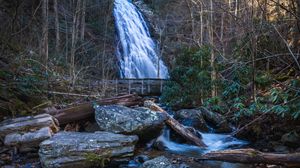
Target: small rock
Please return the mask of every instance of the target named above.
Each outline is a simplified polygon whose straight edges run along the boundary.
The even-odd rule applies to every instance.
[[[179,165],[179,168],[191,168],[189,166],[183,163]]]
[[[90,123],[92,122],[88,122],[86,123],[85,123],[84,127],[84,131],[87,132],[88,132],[92,133],[97,131],[101,131],[97,123],[96,122]]]
[[[143,163],[151,159],[146,155],[139,155],[135,157],[134,156],[134,160],[138,163]]]
[[[166,157],[162,156],[158,157],[157,157],[151,160],[145,162],[142,166],[142,168],[175,168],[174,164],[173,166],[172,164]]]

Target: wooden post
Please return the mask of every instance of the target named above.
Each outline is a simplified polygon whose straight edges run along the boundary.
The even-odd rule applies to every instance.
[[[128,91],[130,95],[131,92],[131,82],[129,78],[128,83]]]
[[[150,84],[150,80],[148,78],[148,93],[149,95],[151,91]]]
[[[141,94],[144,95],[144,80],[142,78],[142,85],[141,90]]]
[[[162,82],[164,81],[160,80],[160,92],[161,94],[163,89],[163,85]]]
[[[118,94],[118,79],[115,80],[116,84],[116,97]]]

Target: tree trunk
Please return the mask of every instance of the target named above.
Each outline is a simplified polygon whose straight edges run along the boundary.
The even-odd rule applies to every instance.
[[[166,121],[167,124],[175,131],[184,138],[189,141],[193,143],[198,146],[203,147],[207,147],[202,141],[200,138],[195,135],[190,131],[187,129],[176,120],[167,114],[168,115],[168,119]],[[165,111],[153,102],[151,101],[145,101],[144,104],[144,106],[150,108],[151,110],[160,112],[167,113],[166,111]]]
[[[56,53],[59,53],[60,51],[60,32],[59,28],[60,30],[59,22],[58,7],[58,5],[57,0],[54,0],[54,6],[55,22],[55,30],[56,38],[55,49]]]
[[[48,67],[48,0],[43,0],[42,5],[42,24],[43,22],[42,29],[42,36],[41,49],[40,53],[42,57],[43,62],[46,68]]]
[[[255,14],[254,9],[255,11],[254,6],[254,0],[252,0],[252,7],[251,18],[252,22],[251,25],[252,32],[251,43],[251,53],[252,69],[252,97],[255,102],[256,100],[256,84],[255,80],[256,76],[256,69],[255,60],[256,56],[257,44],[256,45],[257,41],[256,34],[254,24],[255,24],[254,21],[255,16],[253,15]]]
[[[295,30],[294,29],[293,42],[293,47],[298,50],[299,50],[300,38],[300,0],[295,0],[296,4],[296,8],[297,12],[296,17],[297,15],[296,19]]]
[[[214,34],[213,25],[213,0],[210,0],[210,13],[209,18],[210,22],[209,33],[211,49],[211,66],[212,70],[211,75],[211,83],[212,81],[211,87],[212,85],[211,96],[213,97],[217,96],[217,88],[215,83],[217,78],[217,74],[215,66],[215,55],[213,47],[214,47],[214,37],[213,32]]]
[[[230,162],[249,163],[253,164],[254,163],[277,164],[282,165],[287,165],[285,164],[296,166],[296,165],[300,166],[300,153],[283,154],[265,153],[252,149],[235,149],[237,150],[232,150],[216,151],[205,154],[200,157],[201,160],[216,160]]]
[[[70,69],[70,75],[72,78],[72,83],[76,82],[75,81],[75,62],[76,46],[78,38],[79,18],[80,19],[79,15],[81,8],[81,0],[77,0],[77,2],[75,10],[73,14],[72,31],[71,43],[70,64],[71,62]]]
[[[69,31],[68,31],[69,29],[67,15],[66,11],[64,11],[64,15],[65,29],[65,60],[66,66],[69,62],[69,58],[68,60],[69,54]]]
[[[86,0],[82,0],[82,7],[81,11],[82,9],[81,20],[81,25],[80,36],[80,40],[83,41],[85,36],[85,24],[86,10]]]

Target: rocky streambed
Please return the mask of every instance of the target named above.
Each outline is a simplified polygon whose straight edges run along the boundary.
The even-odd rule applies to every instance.
[[[248,143],[233,137],[229,134],[234,129],[226,119],[221,115],[210,111],[204,108],[179,110],[171,114],[160,113],[144,107],[127,107],[120,105],[106,105],[102,106],[96,105],[95,110],[93,129],[85,128],[79,131],[59,131],[58,121],[50,115],[46,114],[30,117],[19,118],[5,121],[0,124],[0,135],[4,143],[0,150],[1,158],[0,166],[13,167],[70,167],[74,168],[79,167],[118,167],[125,168],[129,167],[136,168],[165,168],[208,167],[235,167],[239,168],[248,167],[253,167],[253,164],[245,164],[231,163],[216,161],[206,161],[197,157],[208,152],[245,147]],[[205,143],[207,147],[203,147],[195,146],[168,127],[165,122],[170,116],[176,119]]]

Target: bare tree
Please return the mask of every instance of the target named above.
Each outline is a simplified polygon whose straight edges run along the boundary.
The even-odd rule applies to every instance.
[[[216,85],[215,83],[217,78],[217,74],[215,66],[215,58],[214,45],[214,26],[213,28],[214,20],[213,14],[214,10],[214,7],[213,0],[210,0],[210,11],[209,20],[210,24],[209,30],[210,44],[212,49],[211,50],[211,64],[212,70],[211,74],[212,88],[211,96],[213,97],[217,96],[217,90]]]
[[[60,51],[60,31],[59,20],[58,9],[58,5],[57,0],[54,0],[54,4],[53,9],[54,7],[55,22],[55,30],[56,38],[55,49],[56,53],[59,53]]]
[[[78,34],[80,19],[81,1],[82,0],[77,0],[76,7],[75,6],[75,11],[73,13],[72,31],[71,39],[71,43],[70,64],[70,75],[72,78],[72,82],[74,82],[75,76],[75,61],[76,47],[78,39]]]
[[[86,0],[82,0],[82,7],[81,11],[82,9],[81,16],[81,24],[80,28],[81,26],[80,35],[80,40],[83,41],[85,36],[85,24],[86,10]]]
[[[48,0],[43,0],[42,5],[42,35],[42,39],[40,53],[42,57],[44,63],[47,68],[48,64],[48,33]]]

